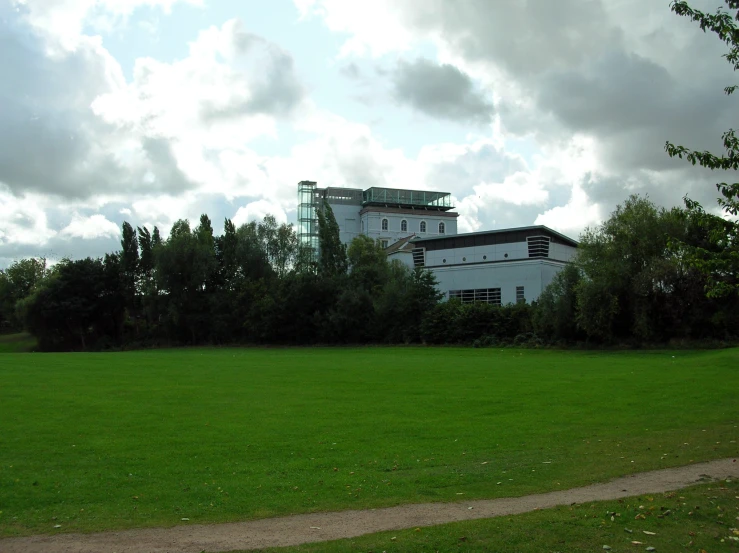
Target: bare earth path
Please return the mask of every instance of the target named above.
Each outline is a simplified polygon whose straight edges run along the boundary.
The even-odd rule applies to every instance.
[[[226,551],[282,546],[352,537],[382,531],[434,525],[450,522],[517,514],[534,510],[576,503],[615,499],[649,493],[659,493],[678,489],[706,479],[739,478],[739,463],[735,458],[637,474],[600,484],[530,496],[448,503],[414,504],[381,509],[308,514],[236,523],[205,525],[185,525],[164,529],[140,529],[92,534],[76,534],[44,535],[0,540],[0,550],[4,553],[33,553],[37,552],[82,553],[112,552],[121,553],[191,553]]]

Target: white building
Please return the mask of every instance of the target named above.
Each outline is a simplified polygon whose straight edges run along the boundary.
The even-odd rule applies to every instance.
[[[462,234],[444,237],[413,237],[399,242],[387,249],[389,258],[399,260],[410,267],[424,267],[432,271],[437,278],[439,290],[449,298],[457,297],[463,302],[480,301],[498,304],[506,304],[521,301],[530,302],[538,298],[542,291],[576,254],[577,242],[543,225],[519,228]]]
[[[425,267],[435,274],[440,291],[448,298],[459,298],[462,302],[481,301],[497,304],[534,301],[554,277],[575,255],[578,242],[546,227],[538,226],[462,234],[457,234],[457,213],[453,212],[449,193],[382,188],[356,189],[332,187],[321,189],[312,181],[303,181],[299,183],[298,233],[301,241],[312,246],[318,256],[318,234],[316,212],[325,203],[330,204],[339,227],[341,241],[347,245],[360,233],[381,241],[390,259],[396,259],[410,267]]]
[[[373,187],[366,190],[334,187],[318,188],[313,181],[301,181],[298,186],[299,203],[298,212],[298,235],[302,242],[312,245],[318,252],[318,235],[316,211],[326,202],[330,205],[340,230],[340,240],[347,245],[359,234],[364,234],[378,240],[387,247],[410,235],[427,236],[452,235],[457,233],[457,213],[451,212],[451,194],[442,192],[406,190]]]

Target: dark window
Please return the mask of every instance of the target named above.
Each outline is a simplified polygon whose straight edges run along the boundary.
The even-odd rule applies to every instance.
[[[387,248],[388,246],[388,240],[381,240],[381,244],[382,248]]]
[[[524,286],[517,286],[516,289],[516,302],[519,303],[525,303],[526,301],[525,297]]]
[[[441,222],[438,224],[438,228],[439,234],[445,234],[445,223],[443,222]]]
[[[401,223],[401,231],[403,232],[407,232],[407,222],[406,220],[402,220]]]
[[[426,233],[426,223],[425,221],[421,221],[420,226],[420,232],[422,233]]]
[[[469,303],[478,302],[491,304],[501,306],[501,288],[491,288],[489,289],[455,290],[449,291],[449,299],[458,299],[463,303]]]
[[[387,231],[388,229],[388,219],[382,219],[381,227],[383,231]]]

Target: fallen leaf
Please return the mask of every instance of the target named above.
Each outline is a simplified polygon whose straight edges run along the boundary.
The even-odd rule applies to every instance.
[[[311,526],[310,529],[322,529],[319,527]]]
[[[631,544],[636,545],[642,545],[643,543],[644,542],[637,541],[633,540],[635,541],[631,541]]]
[[[644,530],[643,533],[647,535],[656,535],[656,533],[649,531]]]

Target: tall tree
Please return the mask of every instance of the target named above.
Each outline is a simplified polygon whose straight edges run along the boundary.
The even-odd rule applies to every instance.
[[[120,259],[120,272],[121,286],[128,310],[130,315],[135,316],[139,276],[139,245],[136,231],[128,222],[124,222],[122,226],[122,234]]]
[[[719,297],[739,293],[739,224],[736,219],[739,214],[739,183],[719,182],[716,186],[721,195],[717,201],[728,217],[724,219],[707,214],[698,202],[686,198],[686,205],[693,215],[710,234],[713,243],[722,246],[717,249],[709,249],[680,243],[678,248],[691,264],[708,276],[707,291],[710,296]],[[670,7],[673,12],[698,23],[701,30],[712,32],[728,46],[728,52],[723,55],[735,71],[739,68],[739,0],[724,0],[729,10],[738,10],[733,15],[720,6],[715,13],[707,13],[693,8],[685,0],[672,0]],[[739,167],[739,141],[733,128],[723,134],[724,153],[718,155],[710,152],[693,150],[667,142],[665,148],[670,157],[677,157],[709,169],[730,172],[733,176]],[[723,90],[728,95],[734,93],[739,85],[730,85]]]
[[[326,201],[322,207],[317,209],[317,213],[319,234],[319,256],[318,271],[319,275],[326,277],[333,277],[346,274],[347,270],[347,263],[346,248],[340,239],[340,230],[331,207]]]

